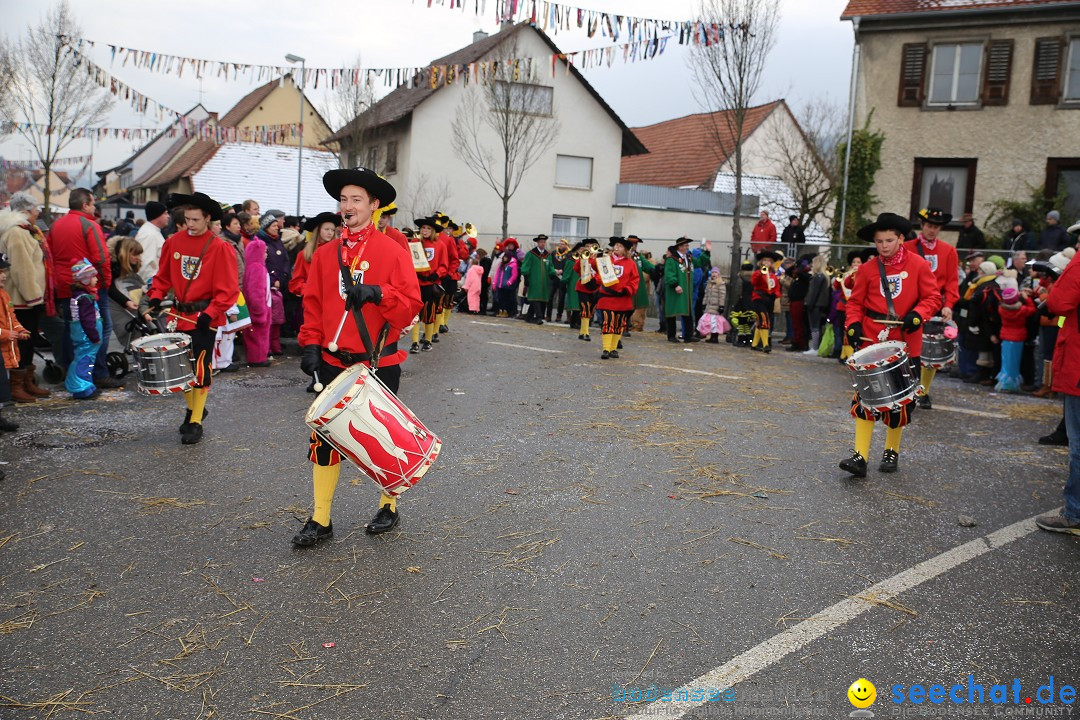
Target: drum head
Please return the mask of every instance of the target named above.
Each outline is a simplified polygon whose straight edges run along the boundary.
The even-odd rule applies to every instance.
[[[367,374],[367,367],[357,364],[345,370],[327,386],[312,404],[308,412],[308,419],[327,418],[333,409],[352,389],[358,377],[362,374]]]
[[[899,341],[888,341],[881,342],[855,352],[849,359],[849,363],[853,365],[869,365],[883,361],[890,357],[900,354],[906,354],[906,343]]]
[[[190,344],[190,338],[187,334],[181,333],[160,333],[137,339],[131,341],[131,347],[136,353],[145,348],[151,348],[155,350],[162,348],[170,349],[173,347],[184,347]]]

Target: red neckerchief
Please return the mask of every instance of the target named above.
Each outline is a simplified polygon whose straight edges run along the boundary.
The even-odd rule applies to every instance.
[[[375,229],[374,224],[370,223],[357,231],[352,231],[348,227],[343,225],[341,234],[341,238],[343,246],[343,258],[354,271],[366,247],[367,242],[372,235]]]
[[[889,258],[879,257],[879,261],[881,261],[885,267],[894,267],[903,263],[906,257],[906,251],[904,245],[901,244],[896,254]]]
[[[928,251],[934,251],[937,243],[937,239],[932,241],[928,239],[920,233],[919,240]]]

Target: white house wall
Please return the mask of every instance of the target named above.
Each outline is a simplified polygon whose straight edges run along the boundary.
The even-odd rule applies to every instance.
[[[554,112],[562,127],[553,148],[530,169],[509,205],[510,234],[526,239],[540,233],[552,234],[552,215],[589,217],[589,234],[608,237],[612,231],[612,208],[619,176],[622,138],[622,130],[573,75],[558,67],[553,78],[549,70],[540,72],[539,82],[553,87]],[[478,97],[482,89],[473,84],[468,88],[460,83],[439,90],[413,111],[407,163],[404,167],[399,154],[400,181],[405,188],[410,180],[421,173],[451,181],[451,194],[442,209],[457,220],[472,222],[485,234],[500,232],[502,220],[501,201],[495,192],[471,172],[454,154],[450,144],[451,124],[466,91]],[[577,190],[554,187],[556,160],[558,154],[593,157],[592,190]],[[542,56],[550,53],[550,48],[531,31],[519,31],[519,55]],[[495,148],[495,133],[489,133],[490,141]],[[401,201],[408,207],[410,199],[406,197]]]

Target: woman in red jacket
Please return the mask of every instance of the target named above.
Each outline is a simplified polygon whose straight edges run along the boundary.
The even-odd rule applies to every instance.
[[[597,307],[601,312],[602,350],[601,359],[619,358],[618,347],[622,334],[626,330],[630,316],[634,309],[634,295],[637,291],[640,279],[636,263],[627,256],[634,243],[618,236],[610,238],[609,244],[612,248],[611,259],[618,282],[608,287],[600,282],[597,292]],[[596,259],[592,258],[590,262],[596,271]]]

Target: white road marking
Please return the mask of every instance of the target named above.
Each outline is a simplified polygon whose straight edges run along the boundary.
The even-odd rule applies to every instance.
[[[499,323],[487,322],[482,321],[478,321],[472,320],[474,321],[469,321],[473,324],[485,325],[490,326],[503,326]]]
[[[744,380],[744,377],[719,374],[710,372],[686,368],[680,368],[661,365],[651,364],[637,363],[638,366],[656,369],[677,371],[682,372],[710,376],[730,380]]]
[[[540,352],[560,354],[564,351],[516,344],[494,341],[488,341],[488,344],[492,344],[519,349],[525,349]]]
[[[1009,416],[1005,414],[985,411],[975,410],[963,408],[944,406],[934,404],[931,412],[938,410],[953,412],[981,417],[1007,419]]]
[[[710,688],[723,689],[744,681],[795,651],[849,622],[876,606],[855,596],[845,599],[774,636],[720,666],[681,686],[691,692],[696,688],[702,688],[706,697]],[[1017,522],[928,559],[865,589],[860,595],[888,601],[971,560],[1026,536],[1037,529],[1033,517]],[[653,701],[625,720],[675,720],[706,701],[673,701]]]

